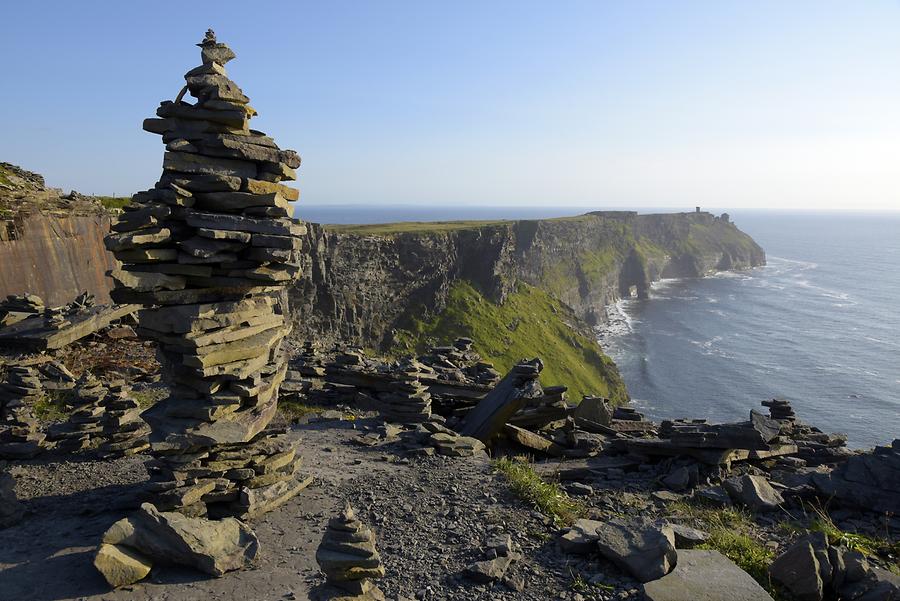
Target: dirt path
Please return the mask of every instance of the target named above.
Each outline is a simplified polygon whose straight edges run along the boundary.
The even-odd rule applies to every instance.
[[[571,590],[572,578],[564,558],[552,548],[553,526],[512,497],[484,460],[435,457],[400,461],[396,443],[364,448],[351,442],[359,434],[350,423],[333,421],[297,427],[294,434],[303,438],[304,472],[315,477],[314,484],[289,503],[252,524],[260,540],[261,556],[254,568],[213,579],[188,570],[157,568],[147,580],[126,590],[111,591],[90,563],[101,534],[137,501],[129,491],[145,478],[140,458],[103,462],[34,463],[16,466],[17,488],[32,513],[18,526],[0,531],[0,601],[108,600],[169,601],[244,599],[256,601],[318,599],[328,595],[314,557],[328,518],[335,514],[345,498],[351,500],[360,518],[373,528],[388,576],[379,584],[390,599],[579,599]],[[459,574],[465,567],[481,557],[481,545],[490,532],[508,532],[523,549],[525,558],[510,569],[508,584],[476,585]]]

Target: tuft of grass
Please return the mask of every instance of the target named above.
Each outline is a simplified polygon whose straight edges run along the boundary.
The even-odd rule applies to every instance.
[[[131,395],[134,400],[139,404],[141,410],[144,410],[152,406],[167,396],[168,392],[165,388],[160,387],[158,388],[150,388],[138,391],[132,390]]]
[[[567,496],[557,484],[545,482],[532,468],[527,462],[502,458],[493,462],[494,468],[504,475],[511,489],[518,497],[534,506],[537,510],[551,518],[557,526],[570,525],[584,512],[584,508],[581,504]]]
[[[754,525],[749,513],[745,510],[731,507],[721,508],[702,503],[686,501],[671,502],[667,507],[671,514],[690,519],[696,527],[708,532],[710,538],[697,548],[719,551],[746,572],[778,600],[780,593],[769,578],[768,569],[776,554],[754,536]]]
[[[69,412],[66,407],[67,391],[59,391],[54,393],[46,392],[33,403],[32,407],[34,415],[39,421],[46,422],[54,422],[63,421],[68,418]]]
[[[459,336],[473,337],[475,350],[487,361],[494,363],[496,369],[503,374],[524,357],[539,356],[545,364],[540,381],[545,385],[566,385],[569,389],[569,399],[578,400],[585,394],[607,397],[615,404],[627,403],[628,397],[625,385],[614,363],[602,350],[596,340],[570,327],[578,321],[570,309],[542,289],[522,284],[501,303],[496,303],[487,298],[468,281],[456,281],[451,288],[447,305],[441,313],[430,318],[410,317],[407,328],[396,332],[393,354],[400,355],[413,351],[423,352],[435,341],[448,342]],[[508,327],[516,323],[514,331]]]
[[[304,416],[313,414],[317,415],[327,410],[327,408],[319,406],[305,404],[300,402],[292,401],[279,401],[278,408],[285,417],[291,421],[296,421],[300,419]]]
[[[121,209],[131,202],[131,197],[98,196],[94,197],[99,201],[104,208],[109,209]]]
[[[765,547],[762,543],[745,533],[720,526],[710,529],[708,541],[697,547],[703,549],[714,549],[726,556],[763,586],[772,592],[772,584],[769,577],[768,568],[776,556],[773,551]]]
[[[808,531],[825,533],[828,544],[836,546],[842,546],[858,551],[867,556],[900,557],[900,541],[894,542],[857,533],[843,531],[835,524],[825,509],[821,507],[813,507],[814,517],[805,529],[799,524],[787,522],[781,524],[782,528],[789,532],[802,534]]]

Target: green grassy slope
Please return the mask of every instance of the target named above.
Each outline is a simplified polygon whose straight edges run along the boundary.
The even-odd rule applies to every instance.
[[[493,362],[498,370],[505,373],[521,358],[539,356],[545,365],[541,378],[542,385],[565,385],[569,387],[569,399],[579,401],[584,394],[602,395],[617,403],[625,403],[628,398],[624,383],[615,365],[592,338],[579,333],[568,325],[577,320],[566,307],[542,290],[523,284],[500,305],[487,299],[467,281],[458,281],[452,288],[448,305],[442,313],[428,320],[411,318],[407,327],[396,335],[395,353],[426,350],[429,344],[449,342],[460,335],[474,338],[476,350],[487,360]]]

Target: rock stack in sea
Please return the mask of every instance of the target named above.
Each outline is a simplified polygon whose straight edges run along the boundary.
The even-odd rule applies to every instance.
[[[348,502],[339,516],[330,519],[325,533],[316,553],[316,560],[325,575],[328,583],[350,593],[356,599],[384,599],[384,595],[375,585],[373,580],[384,577],[385,571],[375,546],[374,533],[357,519],[351,506]]]
[[[161,135],[166,146],[162,176],[154,188],[134,195],[105,242],[123,266],[111,274],[118,287],[111,293],[116,302],[142,304],[138,333],[158,342],[163,372],[169,380],[171,396],[143,413],[151,427],[152,477],[167,506],[194,514],[240,512],[252,515],[296,492],[304,485],[293,469],[270,469],[263,455],[282,461],[282,444],[273,444],[266,428],[276,412],[279,387],[288,368],[281,344],[288,332],[285,286],[299,276],[299,252],[304,226],[291,218],[291,204],[300,194],[279,182],[295,179],[300,157],[293,151],[279,149],[272,138],[249,128],[249,119],[257,114],[239,87],[226,76],[224,65],[236,55],[209,30],[200,45],[202,64],[185,74],[186,85],[174,101],[161,102],[156,118],[144,121],[144,129]],[[183,100],[187,91],[198,100],[193,105]]]
[[[406,360],[401,363],[394,374],[394,379],[389,385],[389,391],[378,394],[379,412],[386,421],[404,424],[420,423],[428,420],[431,414],[431,396],[426,387],[419,382],[419,375],[424,367],[415,360]]]
[[[46,436],[42,431],[32,411],[34,403],[43,397],[43,391],[36,369],[28,366],[13,366],[8,368],[6,381],[0,385],[0,458],[13,459],[34,457],[44,449]]]

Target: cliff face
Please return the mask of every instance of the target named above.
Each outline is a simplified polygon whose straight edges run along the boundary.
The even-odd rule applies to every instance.
[[[3,295],[29,293],[37,294],[50,306],[63,305],[85,290],[94,295],[98,303],[109,303],[111,282],[104,273],[115,267],[115,259],[105,250],[102,237],[109,231],[109,217],[100,215],[86,216],[58,216],[36,213],[12,221],[0,223],[7,228],[5,238],[0,241],[0,291]]]
[[[310,274],[291,290],[295,336],[384,348],[393,345],[395,330],[406,327],[411,318],[425,318],[443,311],[454,283],[468,281],[487,299],[500,303],[522,283],[543,289],[568,305],[586,324],[599,324],[605,317],[604,306],[626,295],[646,296],[651,281],[664,277],[698,277],[717,270],[748,268],[766,263],[764,251],[726,219],[703,213],[641,215],[629,212],[603,212],[570,218],[478,224],[426,224],[411,232],[392,225],[326,228],[311,223],[306,237]]]
[[[91,292],[101,304],[110,302],[109,291],[111,284],[104,272],[115,267],[115,259],[104,249],[103,236],[109,231],[110,217],[99,199],[73,193],[63,197],[61,190],[46,187],[42,176],[8,163],[0,163],[0,295],[35,293],[51,306],[66,304],[83,291]]]

